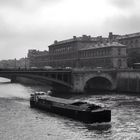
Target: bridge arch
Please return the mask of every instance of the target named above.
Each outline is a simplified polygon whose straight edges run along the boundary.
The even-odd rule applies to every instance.
[[[84,89],[84,91],[100,91],[111,90],[112,89],[112,85],[111,81],[106,78],[102,77],[94,77],[90,79],[86,82]]]
[[[115,88],[115,84],[111,76],[107,74],[99,74],[101,75],[94,74],[96,75],[92,74],[94,75],[89,75],[85,78],[83,90],[87,92],[94,91],[110,91],[114,89]]]
[[[25,78],[37,81],[45,84],[51,86],[54,91],[63,92],[63,91],[67,91],[71,90],[72,86],[69,84],[61,80],[55,79],[50,77],[46,77],[42,75],[28,74],[29,73],[25,74],[17,73],[19,74],[0,74],[0,77],[7,78],[7,79],[11,79],[12,82],[18,82],[22,81],[21,78]]]

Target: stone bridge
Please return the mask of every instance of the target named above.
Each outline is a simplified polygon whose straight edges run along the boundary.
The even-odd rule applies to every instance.
[[[69,92],[82,93],[86,91],[88,92],[91,91],[101,90],[106,91],[104,90],[110,91],[114,90],[127,91],[136,92],[140,92],[140,70],[130,70],[126,69],[126,70],[106,69],[83,70],[81,69],[67,70],[63,69],[61,70],[0,70],[0,77],[10,78],[12,82],[20,81],[18,80],[21,78],[25,78],[32,79],[36,81],[39,81],[47,85],[50,85],[54,91],[59,92]]]
[[[116,88],[116,71],[112,70],[89,70],[46,70],[48,71],[40,70],[1,70],[0,72],[0,76],[3,77],[10,79],[11,79],[12,82],[16,82],[20,80],[18,79],[25,78],[26,78],[42,82],[43,83],[49,85],[56,91],[60,91],[60,92],[64,91],[77,92],[83,92],[86,90],[94,90],[98,89],[107,90],[112,90]]]

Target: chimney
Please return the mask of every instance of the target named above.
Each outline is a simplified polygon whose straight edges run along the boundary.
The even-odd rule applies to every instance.
[[[91,37],[86,35],[82,35],[82,40],[90,40]]]
[[[76,40],[76,36],[73,36],[73,39]]]
[[[108,36],[109,40],[111,40],[113,39],[113,33],[111,32],[109,32],[109,38]]]
[[[57,44],[58,41],[56,40],[55,39],[54,44]]]

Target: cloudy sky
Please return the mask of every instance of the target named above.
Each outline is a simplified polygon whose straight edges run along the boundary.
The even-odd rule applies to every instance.
[[[125,34],[137,32],[140,32],[140,14],[139,10],[140,6],[140,0],[0,0],[0,59],[8,59],[19,58],[27,56],[28,49],[48,50],[47,46],[53,43],[54,40],[62,40],[71,38],[73,36],[80,36],[84,34],[95,36],[101,35],[106,37],[110,31],[116,34]]]

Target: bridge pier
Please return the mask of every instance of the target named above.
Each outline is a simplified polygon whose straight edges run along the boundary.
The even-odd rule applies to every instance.
[[[85,75],[76,73],[74,75],[73,73],[72,81],[73,85],[72,92],[77,93],[84,93],[84,87],[85,83],[84,76]]]
[[[16,76],[12,76],[11,78],[11,82],[14,83],[18,82],[17,81],[17,77]]]

